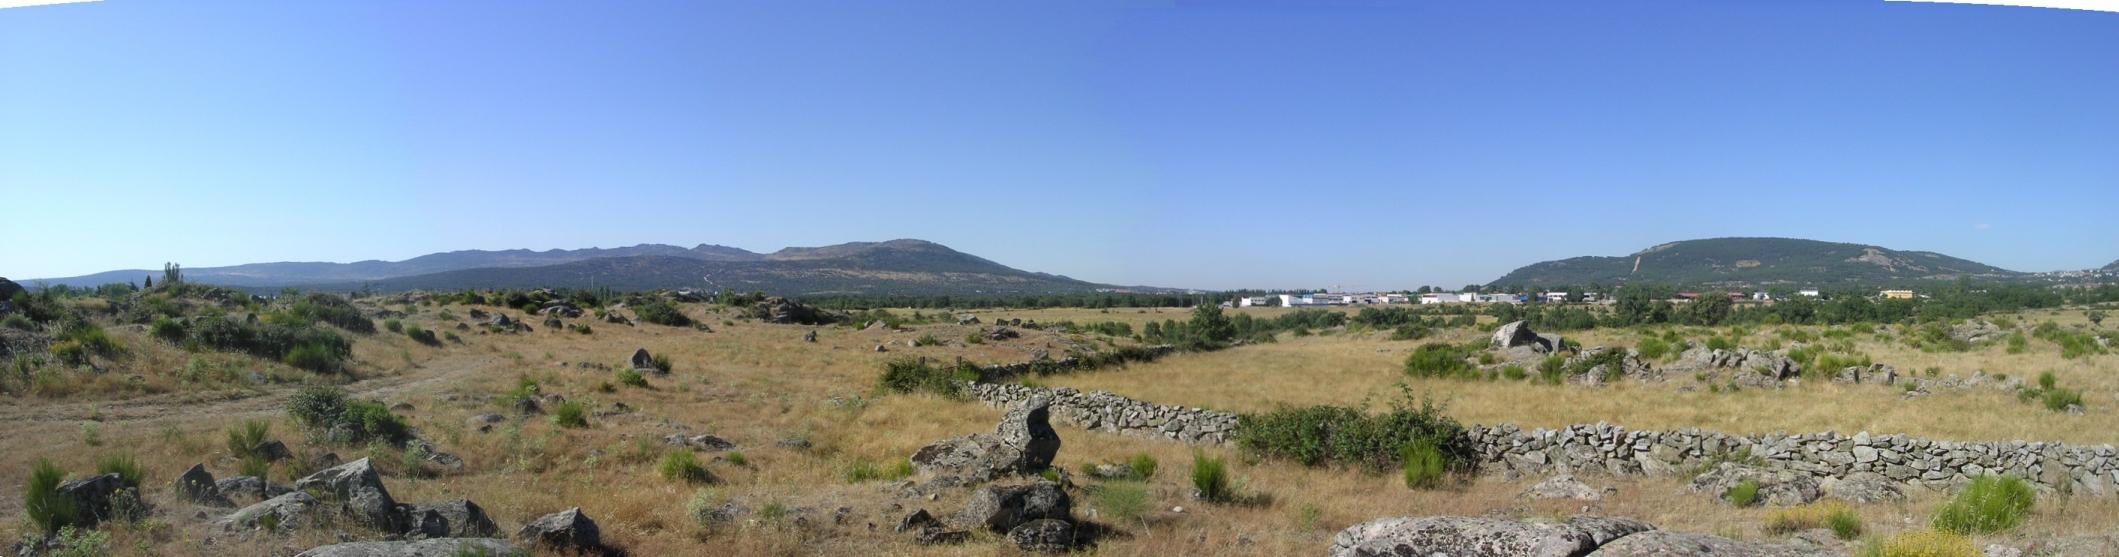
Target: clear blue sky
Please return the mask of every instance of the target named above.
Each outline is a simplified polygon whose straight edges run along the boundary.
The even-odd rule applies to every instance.
[[[178,261],[193,267],[280,260],[401,259],[441,250],[717,243],[755,250],[906,237],[933,240],[1014,266],[1103,282],[1173,286],[1405,288],[1485,282],[1523,263],[1582,254],[1617,255],[1669,240],[1721,236],[1791,236],[1937,251],[2024,271],[2099,267],[2119,254],[2119,13],[1871,1],[1236,2],[110,2],[0,10],[0,276],[47,278]]]

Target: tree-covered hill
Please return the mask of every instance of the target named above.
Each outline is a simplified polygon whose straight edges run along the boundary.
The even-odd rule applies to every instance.
[[[1948,280],[1963,276],[1988,279],[2017,278],[2023,273],[1932,252],[1895,250],[1868,245],[1782,238],[1717,238],[1664,243],[1627,256],[1588,256],[1536,263],[1517,269],[1490,283],[1497,286],[1542,286],[1631,283],[1705,285],[1875,285],[1927,280]]]

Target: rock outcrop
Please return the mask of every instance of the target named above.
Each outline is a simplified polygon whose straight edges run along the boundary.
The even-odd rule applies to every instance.
[[[211,506],[232,506],[231,502],[222,494],[213,476],[205,470],[202,464],[195,464],[178,477],[174,485],[174,489],[181,499]]]
[[[998,533],[1006,533],[1027,522],[1043,519],[1066,520],[1071,518],[1071,499],[1057,482],[1040,481],[1035,483],[1012,485],[989,485],[975,492],[963,510],[958,514],[956,523],[970,527],[983,528]]]
[[[319,501],[305,492],[293,491],[268,499],[241,509],[218,521],[219,526],[225,530],[240,530],[259,529],[277,531],[289,531],[301,528],[309,523],[311,511],[320,505]]]
[[[1003,418],[993,434],[975,434],[951,438],[923,447],[910,458],[919,472],[958,477],[970,482],[984,482],[1012,475],[1033,474],[1049,467],[1060,445],[1059,437],[1049,423],[1051,398],[1036,398],[1016,406]]]
[[[1713,536],[1664,531],[1632,519],[1580,515],[1559,523],[1479,517],[1401,517],[1380,519],[1352,526],[1336,535],[1327,554],[1332,557],[1408,556],[1493,557],[1575,557],[1579,556],[1672,557],[1736,556],[1741,557],[1790,557],[1832,554],[1804,546],[1737,541]]]
[[[368,459],[365,458],[320,471],[296,481],[295,488],[301,490],[314,489],[339,506],[343,513],[361,524],[386,532],[405,532],[405,526],[396,501],[389,493]]]
[[[583,513],[579,506],[538,518],[524,525],[516,534],[516,539],[525,543],[560,551],[571,551],[585,553],[599,553],[604,551],[599,526]]]
[[[467,499],[434,504],[409,506],[405,509],[407,533],[430,538],[485,538],[497,536],[499,529],[479,505]]]

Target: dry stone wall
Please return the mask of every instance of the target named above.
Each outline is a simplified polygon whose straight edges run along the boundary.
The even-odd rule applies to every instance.
[[[1040,396],[1051,397],[1050,415],[1053,419],[1087,429],[1143,437],[1165,438],[1192,444],[1217,445],[1227,443],[1232,437],[1238,419],[1234,413],[1197,408],[1161,405],[1131,399],[1103,391],[1083,392],[1071,388],[1051,389],[1004,383],[967,382],[964,389],[975,398],[995,406],[1010,407]]]
[[[1876,474],[1906,486],[1945,490],[1981,475],[2008,475],[2026,478],[2041,490],[2102,496],[2119,493],[2119,450],[2110,445],[2084,446],[2045,442],[1961,442],[1928,440],[1899,435],[1783,434],[1737,435],[1688,429],[1669,431],[1638,431],[1601,423],[1554,429],[1522,429],[1511,425],[1467,427],[1467,436],[1484,469],[1518,474],[1595,473],[1623,475],[1692,473],[1718,462],[1737,462],[1807,474],[1823,481]],[[1040,388],[1013,384],[968,382],[965,391],[991,405],[1008,407],[1039,396],[1052,396],[1051,417],[1086,429],[1205,445],[1222,445],[1232,441],[1239,415],[1230,412],[1154,404],[1100,391]]]

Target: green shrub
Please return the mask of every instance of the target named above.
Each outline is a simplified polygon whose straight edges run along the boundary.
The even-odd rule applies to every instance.
[[[1466,359],[1471,356],[1470,348],[1443,343],[1430,343],[1418,347],[1408,357],[1404,366],[1405,373],[1414,377],[1429,378],[1450,378],[1471,376],[1475,369]]]
[[[748,467],[749,463],[745,454],[738,451],[731,451],[724,454],[723,457],[729,464],[739,467]]]
[[[359,444],[372,441],[382,441],[394,445],[401,444],[410,437],[410,427],[402,418],[395,415],[380,401],[349,399],[342,390],[328,386],[311,386],[302,388],[288,403],[288,413],[299,424],[315,433],[328,434],[336,432],[350,437],[331,441]]]
[[[287,411],[298,424],[311,429],[327,429],[336,423],[345,410],[346,396],[342,390],[329,386],[312,385],[304,387],[298,391],[290,399],[287,405]]]
[[[942,345],[942,343],[939,339],[930,334],[923,334],[914,340],[914,345],[922,347]]]
[[[1395,328],[1390,337],[1391,340],[1417,340],[1428,337],[1432,331],[1426,327],[1416,324],[1407,324]],[[1299,329],[1297,334],[1303,334],[1307,333],[1307,329]]]
[[[385,441],[394,445],[401,444],[410,437],[410,426],[401,418],[390,412],[387,406],[379,401],[365,400],[348,400],[342,422],[353,425],[354,438],[347,441],[359,443],[375,440]]]
[[[633,305],[632,308],[640,320],[645,322],[669,326],[689,326],[694,322],[676,307],[665,301],[657,300],[652,300]]]
[[[2016,332],[2009,335],[2006,339],[2006,352],[2009,354],[2021,354],[2027,351],[2028,346],[2027,339],[2022,332]]]
[[[1153,478],[1159,466],[1158,462],[1153,456],[1146,453],[1139,453],[1132,457],[1127,464],[1133,479],[1144,481]]]
[[[1836,538],[1842,540],[1852,540],[1861,536],[1865,529],[1860,516],[1851,509],[1841,508],[1829,513],[1826,517],[1826,525],[1833,533]]]
[[[2049,390],[2055,388],[2057,384],[2057,377],[2052,371],[2046,371],[2040,373],[2037,379],[2037,383],[2041,389],[2045,389]]]
[[[1707,340],[1705,345],[1708,350],[1734,350],[1738,346],[1735,340],[1719,336],[1710,336]]]
[[[885,390],[901,393],[929,392],[954,398],[962,396],[959,381],[979,379],[979,370],[967,362],[953,369],[934,366],[921,359],[907,357],[894,359],[885,363],[883,373],[878,380]]]
[[[1932,524],[1937,530],[1964,535],[1985,535],[2013,529],[2027,517],[2035,502],[2035,494],[2027,482],[2020,478],[1991,476],[1983,476],[1975,479],[1936,512]]]
[[[167,317],[159,317],[151,324],[149,332],[152,337],[174,344],[182,344],[188,334],[182,323]]]
[[[627,386],[641,388],[649,388],[648,380],[638,371],[628,369],[617,371],[617,379],[618,383]]]
[[[649,357],[651,367],[663,373],[668,373],[673,371],[673,364],[671,358],[666,354],[654,354]]]
[[[2071,406],[2081,405],[2083,400],[2081,392],[2076,390],[2063,388],[2052,388],[2045,391],[2043,399],[2044,405],[2048,410],[2056,411],[2065,411]]]
[[[262,419],[250,419],[243,422],[226,430],[227,439],[226,447],[231,455],[239,459],[252,457],[258,447],[266,442],[269,436],[270,422]]]
[[[575,332],[582,335],[589,335],[593,334],[593,330],[591,326],[587,324],[576,324],[568,327]]]
[[[1513,381],[1520,381],[1525,379],[1529,376],[1527,370],[1520,365],[1511,364],[1500,369],[1500,374],[1502,378]]]
[[[421,344],[429,346],[439,346],[441,343],[434,332],[422,328],[415,324],[404,326],[404,334],[408,337]]]
[[[1539,379],[1548,384],[1557,385],[1563,383],[1567,375],[1566,366],[1566,358],[1559,355],[1551,355],[1540,361],[1538,367]]]
[[[712,477],[708,470],[699,462],[695,454],[690,449],[680,448],[666,452],[658,467],[661,476],[668,480],[692,483],[706,483],[712,481]]]
[[[1096,486],[1091,494],[1096,508],[1116,521],[1123,522],[1132,522],[1141,519],[1149,510],[1149,495],[1145,486],[1131,482],[1120,482]]]
[[[1859,515],[1842,502],[1821,502],[1772,510],[1767,513],[1764,529],[1769,534],[1786,534],[1812,529],[1827,528],[1833,531],[1835,537],[1844,540],[1858,538],[1864,529]]]
[[[1761,486],[1756,480],[1746,479],[1730,489],[1724,495],[1724,499],[1732,505],[1738,507],[1748,507],[1758,502],[1758,492]]]
[[[555,408],[552,418],[553,423],[559,426],[569,428],[588,428],[587,411],[585,405],[578,401],[569,400],[560,404]]]
[[[849,465],[844,475],[846,480],[850,483],[859,483],[884,479],[886,475],[885,471],[873,462],[865,459],[857,459]]]
[[[327,347],[318,344],[304,343],[291,348],[283,357],[283,363],[294,367],[317,372],[335,372],[340,370],[343,364],[342,355],[335,353]]]
[[[252,456],[239,461],[239,475],[261,478],[266,478],[270,474],[271,462],[261,457]]]
[[[1430,442],[1443,453],[1445,466],[1458,469],[1473,461],[1473,453],[1463,440],[1464,428],[1431,401],[1421,400],[1416,404],[1406,398],[1393,403],[1390,412],[1374,414],[1355,408],[1322,405],[1302,408],[1282,408],[1268,413],[1240,415],[1235,433],[1236,445],[1254,454],[1290,460],[1310,466],[1338,463],[1358,465],[1381,471],[1400,463],[1402,449],[1417,442]]]
[[[135,457],[129,454],[114,454],[101,457],[97,460],[97,474],[117,474],[120,480],[126,487],[137,488],[141,486],[144,476],[143,471]]]
[[[403,324],[399,319],[393,318],[384,320],[384,328],[390,332],[395,333],[399,333],[403,331]]]
[[[1201,499],[1211,502],[1218,502],[1230,500],[1232,493],[1224,459],[1217,457],[1209,457],[1203,452],[1196,452],[1194,458],[1191,473],[1192,487]]]
[[[37,326],[31,319],[19,314],[11,314],[0,320],[0,325],[9,328],[26,331],[34,330]]]
[[[369,334],[375,332],[374,323],[343,297],[325,293],[312,293],[304,296],[288,307],[286,314],[302,321],[311,322],[325,322],[351,332],[362,334]]]
[[[1636,349],[1642,359],[1660,361],[1666,356],[1672,353],[1672,345],[1659,338],[1648,337],[1640,340],[1637,344]]]
[[[46,533],[56,532],[63,527],[69,527],[81,522],[80,509],[75,508],[72,501],[58,494],[57,489],[64,479],[66,473],[48,460],[40,459],[33,467],[31,476],[26,484],[23,498],[26,514],[33,524]]]
[[[1420,440],[1406,446],[1401,453],[1403,478],[1407,487],[1414,489],[1424,489],[1440,486],[1445,472],[1445,457],[1436,444],[1429,440]]]

